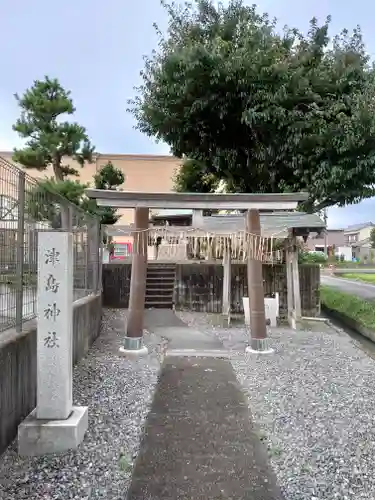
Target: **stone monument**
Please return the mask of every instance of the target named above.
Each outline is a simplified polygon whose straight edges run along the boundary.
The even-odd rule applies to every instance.
[[[72,234],[68,232],[47,231],[38,233],[38,288],[37,309],[38,313],[37,326],[37,407],[18,427],[18,451],[20,455],[31,456],[62,452],[76,448],[83,439],[88,425],[88,407],[74,407],[72,401],[73,320],[73,243]]]

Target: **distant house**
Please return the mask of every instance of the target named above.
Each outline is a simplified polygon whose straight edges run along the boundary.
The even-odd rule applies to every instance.
[[[364,223],[347,227],[344,231],[345,243],[346,246],[350,246],[352,249],[353,258],[366,259],[370,257],[371,249],[370,235],[371,231],[375,226],[375,224],[371,222]]]
[[[314,251],[325,252],[325,243],[327,246],[327,250],[329,255],[333,255],[338,248],[345,246],[345,240],[344,229],[327,229],[325,238],[324,232],[320,234],[311,234],[306,243],[309,250]]]

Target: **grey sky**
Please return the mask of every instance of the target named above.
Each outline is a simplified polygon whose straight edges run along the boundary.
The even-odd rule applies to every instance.
[[[46,75],[58,78],[65,87],[70,89],[77,109],[76,120],[86,126],[98,151],[112,153],[136,153],[167,154],[169,150],[167,146],[155,143],[133,129],[133,118],[126,113],[126,100],[133,95],[133,86],[139,83],[139,72],[143,66],[142,55],[150,53],[155,46],[156,38],[152,25],[155,21],[163,27],[167,22],[158,0],[68,0],[58,3],[45,0],[0,0],[1,26],[0,37],[2,76],[0,83],[0,150],[11,149],[18,144],[18,138],[10,129],[19,114],[13,96],[15,92],[22,93],[33,81]],[[354,3],[347,0],[319,0],[304,2],[300,0],[263,0],[258,2],[259,8],[278,18],[281,25],[286,24],[306,30],[311,16],[317,16],[322,22],[329,13],[333,16],[332,32],[361,25],[368,50],[372,56],[375,52],[375,36],[373,32],[375,5],[368,0],[358,0]],[[369,200],[363,204],[342,209],[331,209],[329,220],[329,226],[339,226],[372,219],[375,200]]]

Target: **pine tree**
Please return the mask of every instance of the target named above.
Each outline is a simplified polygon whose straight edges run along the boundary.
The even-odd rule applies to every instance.
[[[94,150],[84,127],[74,122],[63,121],[62,117],[73,115],[75,111],[70,91],[66,91],[61,85],[57,79],[50,79],[47,75],[43,81],[36,80],[30,89],[25,90],[24,96],[14,95],[21,110],[21,115],[13,128],[22,138],[27,140],[24,148],[14,150],[13,160],[28,168],[42,171],[52,166],[55,180],[60,182],[65,180],[68,175],[78,176],[80,172],[63,162],[70,159],[76,160],[82,167],[85,162],[91,162]]]

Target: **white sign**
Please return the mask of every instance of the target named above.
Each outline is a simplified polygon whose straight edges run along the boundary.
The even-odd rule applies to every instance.
[[[72,411],[72,344],[73,322],[73,241],[71,232],[38,232],[38,290],[37,309],[38,313],[37,334],[37,419],[63,420],[68,418]]]
[[[267,297],[264,299],[265,305],[265,318],[270,321],[270,326],[275,327],[277,326],[277,319],[279,316],[279,293],[275,293],[275,298],[271,298]],[[245,319],[245,324],[250,326],[250,306],[248,297],[243,297],[243,303]]]
[[[265,318],[270,321],[270,326],[277,326],[277,319],[278,313],[277,306],[277,302],[275,298],[266,298],[264,299],[265,305]]]

